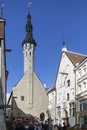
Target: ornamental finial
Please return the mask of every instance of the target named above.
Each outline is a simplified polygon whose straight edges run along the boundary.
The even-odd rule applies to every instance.
[[[4,5],[1,0],[0,1],[0,16],[3,16],[3,9]]]
[[[29,1],[28,4],[28,11],[30,14],[30,8],[32,4],[33,3]]]

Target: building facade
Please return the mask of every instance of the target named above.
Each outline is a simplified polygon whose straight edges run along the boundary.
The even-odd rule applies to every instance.
[[[76,117],[77,121],[78,125],[79,123],[81,127],[83,124],[87,124],[87,56],[85,56],[86,58],[80,63],[79,63],[75,69],[76,81],[76,114],[77,116]]]
[[[4,20],[1,16],[0,18],[0,130],[6,130],[5,121],[5,115],[4,117],[5,113],[6,99],[6,94],[7,80],[7,73],[8,73],[6,69],[6,55],[5,40],[5,18]]]
[[[13,87],[13,116],[17,116],[19,115],[24,116],[29,114],[38,117],[40,117],[41,113],[44,113],[45,120],[47,117],[48,100],[47,90],[44,86],[44,85],[40,80],[36,73],[35,74],[34,65],[34,56],[36,47],[36,43],[33,37],[33,28],[31,22],[31,17],[30,12],[27,17],[27,21],[25,29],[26,30],[26,34],[25,38],[22,43],[23,52],[24,58],[24,74],[21,79],[16,86]]]
[[[57,101],[57,105],[56,108],[57,106],[56,114],[58,119],[58,123],[61,123],[62,126],[64,121],[66,124],[66,126],[69,122],[70,126],[74,126],[76,123],[76,103],[75,105],[76,101],[76,94],[75,81],[75,77],[74,68],[75,68],[77,63],[81,62],[85,57],[85,56],[78,54],[74,52],[67,51],[67,49],[65,45],[65,42],[64,44],[61,55],[58,70],[56,81],[56,89],[57,93],[56,97]]]

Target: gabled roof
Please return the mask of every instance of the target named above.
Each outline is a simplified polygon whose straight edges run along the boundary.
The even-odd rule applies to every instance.
[[[55,83],[48,91],[49,94],[51,91],[55,91],[56,89]]]
[[[62,51],[63,54],[64,52],[74,66],[76,67],[78,63],[80,63],[84,61],[87,57],[87,55],[80,54],[73,52],[69,51],[65,50],[67,51]],[[59,63],[56,76],[55,82],[56,82],[59,69],[60,63],[59,61]],[[61,58],[60,56],[60,60],[61,62]]]
[[[75,67],[77,65],[75,64],[82,62],[86,57],[87,59],[87,56],[85,55],[80,54],[73,52],[66,51],[65,53]]]

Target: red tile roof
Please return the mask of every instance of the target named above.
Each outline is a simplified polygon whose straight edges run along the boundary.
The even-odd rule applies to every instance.
[[[48,93],[55,90],[56,88],[56,86],[54,84],[48,91]]]
[[[66,51],[65,53],[67,56],[71,61],[74,66],[76,66],[76,64],[82,62],[86,57],[87,59],[87,56],[85,55],[80,54],[72,52]]]

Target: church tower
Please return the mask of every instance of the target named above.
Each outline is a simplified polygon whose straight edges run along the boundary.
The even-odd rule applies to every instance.
[[[33,28],[31,22],[31,16],[29,12],[27,16],[27,21],[25,31],[26,29],[26,34],[25,39],[24,39],[22,44],[24,57],[24,74],[27,73],[27,82],[26,80],[27,84],[27,106],[28,108],[32,108],[33,106],[33,95],[34,91],[33,93],[34,85],[34,55],[36,44],[35,40],[34,40],[32,32],[33,32]]]
[[[22,45],[24,57],[24,74],[21,79],[13,89],[13,96],[15,97],[19,97],[16,99],[14,99],[13,104],[13,116],[16,116],[20,114],[21,116],[25,116],[25,114],[29,114],[38,117],[40,117],[41,112],[42,113],[46,114],[46,113],[48,106],[48,99],[47,90],[44,86],[40,79],[37,75],[34,70],[34,56],[36,45],[36,43],[33,37],[33,27],[31,21],[31,17],[30,12],[29,10],[27,17],[27,21],[25,29],[26,31],[25,39],[23,40]]]
[[[30,13],[28,13],[27,18],[27,22],[25,30],[26,30],[26,34],[25,38],[22,43],[23,50],[24,56],[24,74],[26,71],[30,71],[28,72],[32,71],[30,72],[34,71],[34,55],[36,44],[35,40],[34,40],[32,32],[33,32],[33,28],[31,22],[31,17]]]

